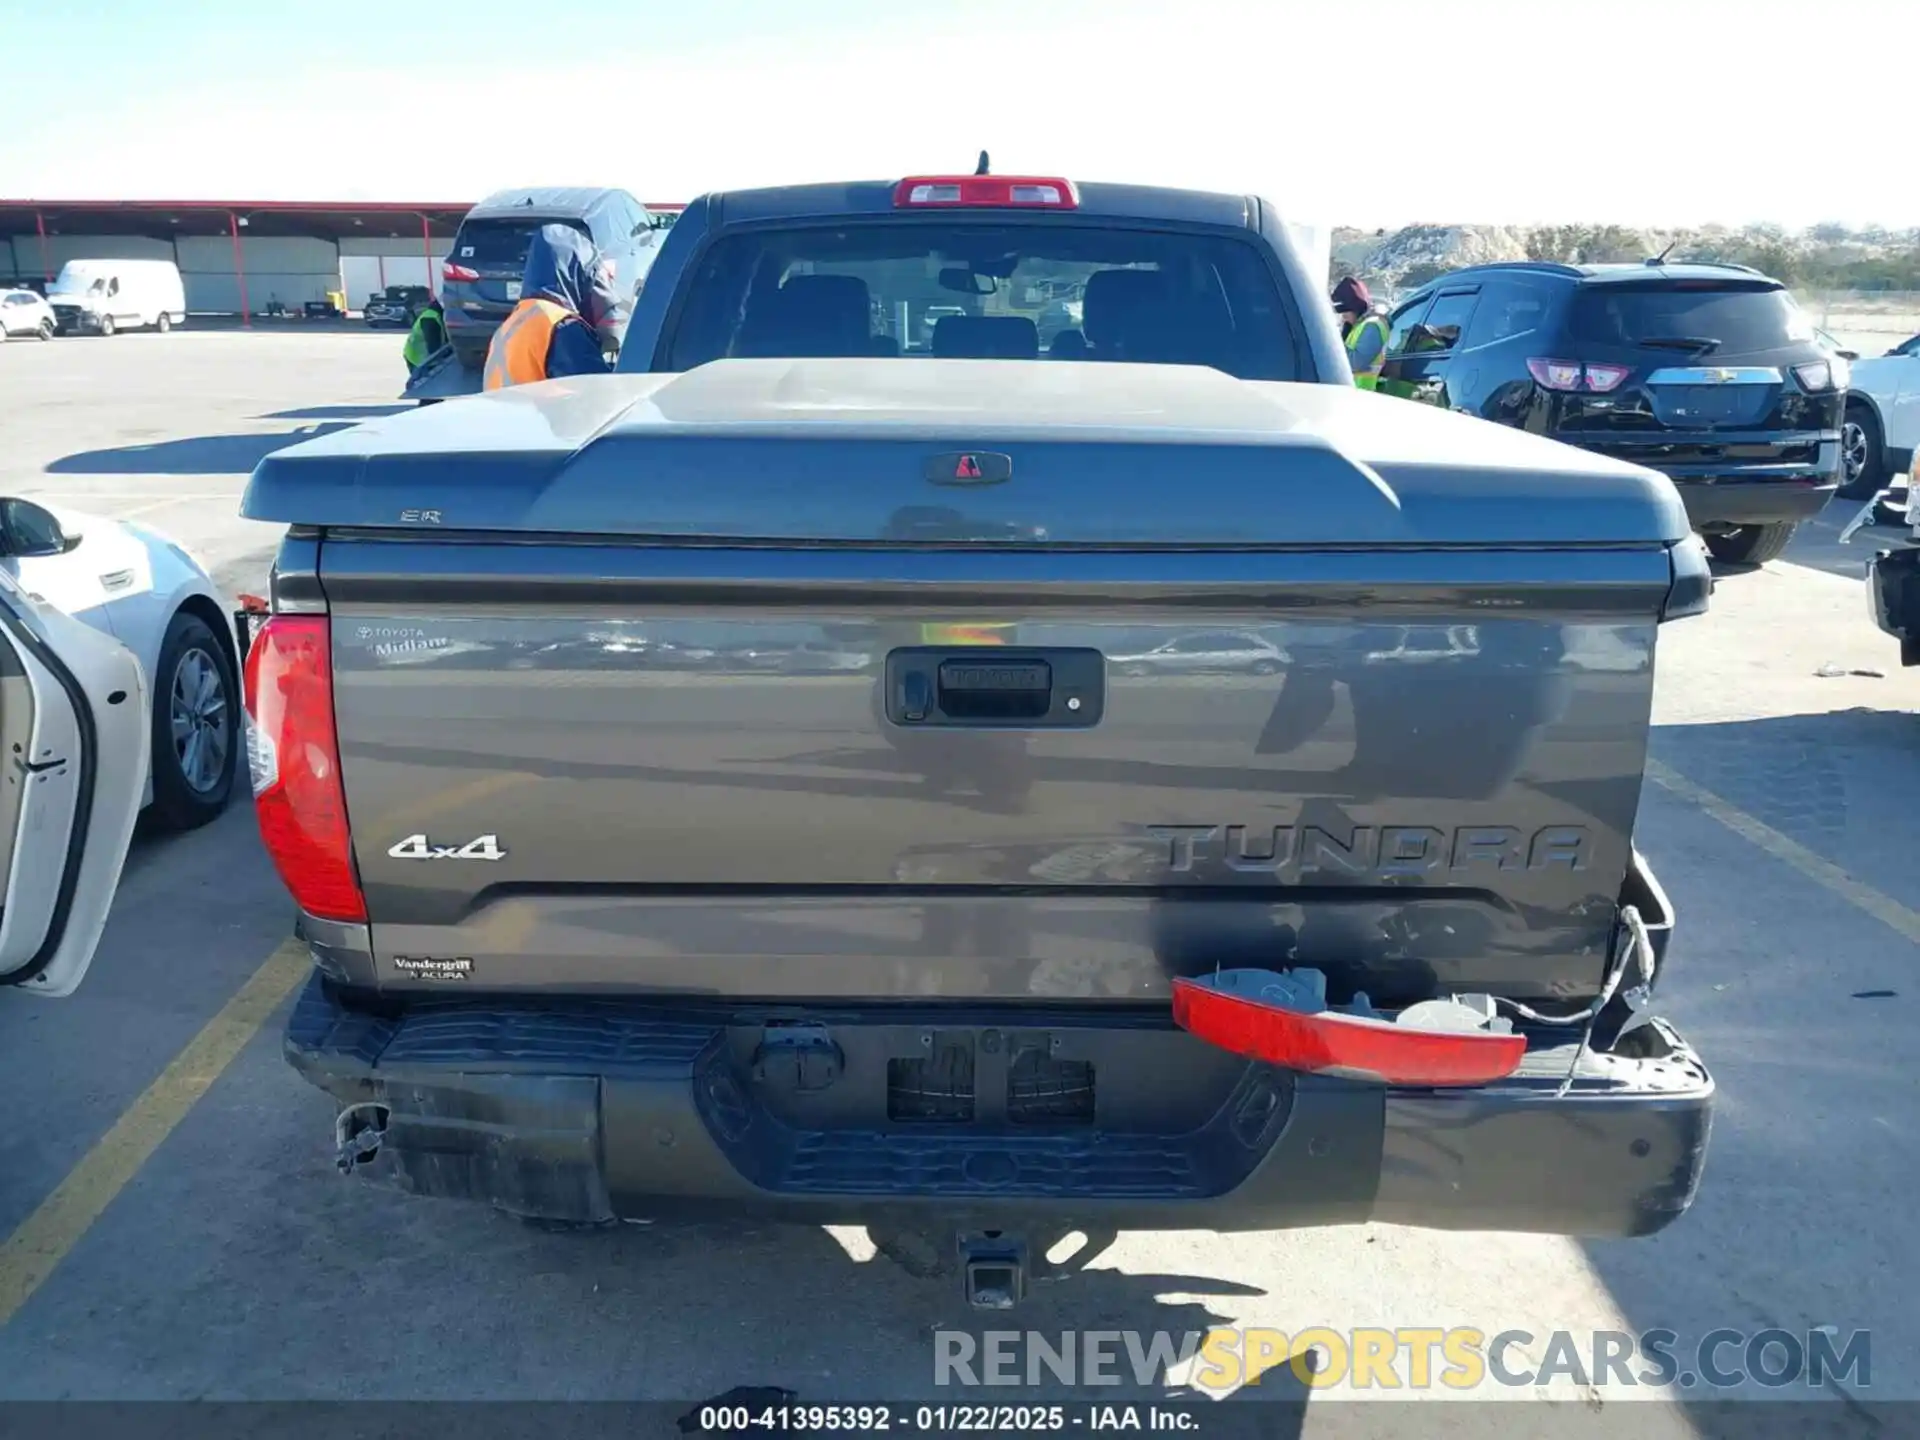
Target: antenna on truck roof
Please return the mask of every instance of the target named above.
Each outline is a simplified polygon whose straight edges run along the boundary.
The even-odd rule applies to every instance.
[[[984,176],[989,174],[989,156],[986,150],[980,151],[975,175]]]

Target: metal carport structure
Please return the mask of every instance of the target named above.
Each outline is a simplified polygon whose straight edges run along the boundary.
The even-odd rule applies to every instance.
[[[293,285],[295,307],[330,274],[329,292],[341,286],[341,260],[354,251],[375,256],[397,254],[403,245],[425,262],[427,282],[437,293],[435,244],[449,244],[471,202],[0,199],[0,280],[37,277],[49,284],[63,262],[90,247],[113,250],[116,258],[144,255],[175,260],[189,284],[189,310],[239,314],[249,324],[255,309],[248,290],[248,273],[276,275]],[[272,254],[298,256],[283,273],[267,269]],[[648,204],[650,211],[675,212],[679,203]],[[232,260],[213,263],[222,241]],[[234,303],[195,304],[197,288],[201,298]]]

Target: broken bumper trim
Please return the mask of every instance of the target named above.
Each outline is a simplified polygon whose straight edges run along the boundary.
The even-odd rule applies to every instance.
[[[807,1098],[777,1092],[742,1059],[741,1036],[764,1028],[725,1012],[638,1002],[439,1001],[389,1017],[348,1009],[316,974],[295,1006],[284,1039],[289,1063],[340,1103],[384,1113],[378,1151],[364,1173],[417,1195],[480,1200],[520,1215],[580,1223],[731,1212],[818,1223],[864,1223],[901,1214],[1094,1221],[1114,1228],[1252,1230],[1382,1221],[1439,1229],[1499,1229],[1598,1236],[1648,1235],[1684,1213],[1700,1183],[1714,1084],[1693,1052],[1659,1021],[1632,1036],[1641,1058],[1588,1053],[1566,1095],[1560,1094],[1578,1032],[1537,1040],[1518,1072],[1498,1085],[1450,1092],[1385,1087],[1237,1061],[1151,1016],[993,1014],[926,1021],[887,1010],[868,1019],[844,1010],[813,1017],[850,1059],[842,1083],[861,1093],[864,1060],[937,1023],[1012,1038],[1020,1026],[1042,1025],[1109,1075],[1149,1074],[1166,1095],[1202,1095],[1207,1106],[1187,1117],[1099,1111],[1100,1125],[892,1124],[884,1116],[810,1125]]]
[[[1881,551],[1868,562],[1866,586],[1870,613],[1880,629],[1900,642],[1902,665],[1908,666],[1920,665],[1920,546],[1909,542],[1905,547]]]

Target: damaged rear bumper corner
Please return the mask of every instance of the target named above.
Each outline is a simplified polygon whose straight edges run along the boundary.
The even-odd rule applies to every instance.
[[[1641,1053],[1585,1055],[1573,1086],[1560,1093],[1572,1045],[1531,1051],[1520,1073],[1505,1085],[1480,1090],[1388,1092],[1385,1103],[1381,1174],[1372,1219],[1427,1228],[1543,1232],[1596,1238],[1648,1236],[1678,1219],[1692,1204],[1702,1177],[1711,1128],[1714,1082],[1697,1055],[1664,1021],[1654,1021],[1627,1037]]]
[[[1867,564],[1867,592],[1871,614],[1877,626],[1900,643],[1902,666],[1920,666],[1920,544],[1908,544],[1902,548],[1880,551]]]

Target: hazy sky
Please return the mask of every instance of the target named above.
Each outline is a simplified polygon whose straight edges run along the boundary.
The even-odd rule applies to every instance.
[[[65,0],[57,20],[44,0],[0,0],[10,57],[0,95],[0,195],[7,198],[374,199],[465,202],[501,185],[610,182],[665,202],[726,186],[967,169],[984,146],[998,169],[1259,192],[1308,222],[1609,220],[1642,225],[1720,220],[1920,224],[1920,0],[1746,1],[1538,0],[1158,0],[631,0],[270,3],[266,0]]]

